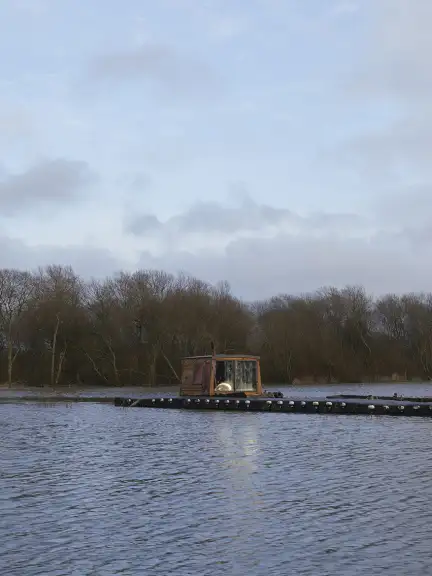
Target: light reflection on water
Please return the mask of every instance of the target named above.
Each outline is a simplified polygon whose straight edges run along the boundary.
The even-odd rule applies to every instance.
[[[360,575],[423,576],[430,572],[432,528],[429,519],[432,490],[432,466],[428,457],[432,420],[416,418],[249,413],[192,412],[115,408],[109,405],[86,404],[41,406],[34,404],[0,406],[0,574],[5,576],[136,575],[284,575]]]

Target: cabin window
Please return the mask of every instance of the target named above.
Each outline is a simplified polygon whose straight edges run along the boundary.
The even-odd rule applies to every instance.
[[[234,361],[227,360],[229,361],[216,361],[216,386],[221,383],[224,382],[230,383],[234,388],[234,373],[235,375],[234,366]]]
[[[255,391],[257,388],[257,376],[256,361],[236,361],[235,384],[235,391]]]
[[[256,391],[257,387],[257,364],[255,360],[228,360],[216,362],[216,386],[222,382],[230,383],[233,387],[233,391]]]

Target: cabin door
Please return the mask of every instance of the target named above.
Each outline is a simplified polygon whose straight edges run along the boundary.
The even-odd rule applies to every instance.
[[[210,393],[210,387],[212,367],[211,360],[206,359],[203,365],[202,372],[202,378],[201,382],[202,392],[203,395],[209,395]]]
[[[204,359],[187,359],[183,361],[183,369],[181,391],[181,395],[186,395],[196,396],[209,394],[211,374],[211,361]]]

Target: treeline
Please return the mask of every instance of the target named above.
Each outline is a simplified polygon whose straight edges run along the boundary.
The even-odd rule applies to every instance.
[[[247,303],[235,298],[226,283],[212,286],[195,278],[182,275],[175,277],[165,272],[150,270],[119,274],[101,281],[85,281],[67,267],[51,266],[34,272],[0,269],[0,381],[56,386],[74,384],[138,385],[175,384],[180,372],[181,356],[210,353],[210,342],[214,343],[217,352],[248,352],[261,355],[263,379],[266,383],[289,383],[297,379],[352,382],[381,380],[396,374],[403,379],[429,379],[432,375],[432,294],[388,295],[375,301],[360,287],[330,288],[299,297],[280,295],[267,301]]]

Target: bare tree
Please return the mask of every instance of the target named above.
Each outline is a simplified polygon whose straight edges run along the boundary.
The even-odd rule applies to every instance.
[[[158,270],[140,270],[132,274],[122,272],[102,281],[82,281],[70,267],[49,266],[32,273],[14,270],[0,270],[0,376],[11,385],[14,379],[57,386],[75,382],[122,385],[172,383],[179,379],[181,356],[210,353],[213,341],[217,352],[252,352],[261,355],[263,376],[266,382],[291,382],[295,379],[338,381],[362,381],[396,376],[432,378],[432,294],[387,295],[375,301],[359,286],[350,286],[340,289],[329,287],[304,295],[281,294],[263,302],[245,303],[235,296],[225,281],[215,286],[185,274],[174,276]]]
[[[18,354],[22,349],[22,342],[20,338],[20,334],[23,328],[23,317],[28,309],[28,305],[34,289],[34,284],[33,279],[30,273],[11,269],[2,269],[0,272],[0,327],[7,351],[7,381],[10,388],[12,384],[13,370],[13,366]]]
[[[82,302],[83,292],[83,284],[70,267],[48,266],[47,268],[38,270],[34,277],[35,284],[34,299],[31,310],[33,328],[37,330],[42,358],[48,353],[49,361],[49,375],[48,379],[51,386],[57,386],[60,382],[69,349],[71,345],[75,346],[83,311]]]

